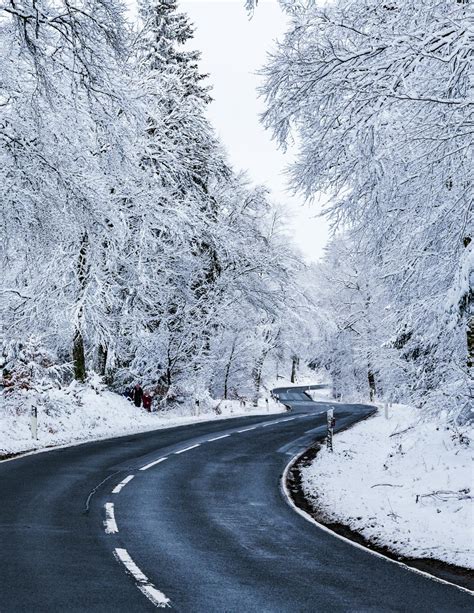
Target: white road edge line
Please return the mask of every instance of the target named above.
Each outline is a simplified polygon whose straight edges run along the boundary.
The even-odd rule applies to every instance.
[[[225,434],[223,435],[209,439],[207,439],[207,442],[211,442],[226,438],[230,436],[230,434]]]
[[[140,468],[139,470],[142,471],[148,470],[150,468],[166,460],[168,458],[166,457],[162,457]]]
[[[301,454],[297,454],[285,468],[280,483],[280,487],[283,495],[287,502],[298,514],[311,523],[315,525],[321,530],[367,553],[380,558],[404,568],[406,570],[423,576],[428,579],[447,585],[449,585],[469,594],[474,595],[474,591],[451,582],[435,576],[399,561],[390,558],[379,552],[372,550],[341,535],[328,528],[316,520],[309,514],[297,506],[293,501],[287,485],[287,480],[288,472],[299,458]]]
[[[111,534],[118,533],[118,529],[115,518],[114,511],[114,503],[106,503],[105,506],[106,519],[103,521],[106,534]]]
[[[175,452],[173,453],[177,454],[175,455],[183,453],[187,451],[191,450],[200,446],[200,443],[193,445]]]
[[[150,582],[146,575],[139,569],[128,553],[126,549],[120,548],[115,548],[114,553],[116,559],[122,562],[128,572],[130,573],[137,583],[137,586],[144,595],[157,607],[162,608],[171,606],[170,603],[170,599],[168,598]]]
[[[243,433],[253,430],[255,430],[257,426],[252,426],[254,427],[245,428],[247,429],[237,430],[237,433]]]
[[[123,488],[127,484],[134,478],[134,475],[129,475],[120,482],[112,491],[113,494],[118,494]]]

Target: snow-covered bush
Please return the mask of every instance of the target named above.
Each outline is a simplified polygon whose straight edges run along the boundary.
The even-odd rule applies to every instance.
[[[71,377],[71,368],[69,364],[61,364],[56,356],[44,346],[41,338],[33,336],[24,341],[13,339],[3,341],[0,352],[0,384],[5,394],[13,393],[19,390],[31,390],[39,392],[54,387],[58,387],[66,382]]]

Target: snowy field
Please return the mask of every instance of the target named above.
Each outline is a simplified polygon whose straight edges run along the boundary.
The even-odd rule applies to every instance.
[[[472,459],[473,432],[448,428],[445,423],[418,423],[416,412],[408,407],[398,405],[389,410],[389,419],[385,418],[383,408],[375,416],[334,437],[334,454],[323,448],[312,464],[302,470],[303,488],[325,519],[345,524],[377,545],[384,546],[406,557],[433,558],[463,567],[474,568],[473,466]]]
[[[72,385],[64,390],[50,390],[42,399],[42,404],[38,404],[38,421],[37,440],[32,437],[30,410],[30,402],[26,396],[6,403],[1,396],[0,417],[0,457],[56,445],[63,445],[118,436],[204,421],[241,416],[285,412],[282,405],[269,400],[268,409],[265,400],[261,399],[259,407],[255,408],[248,401],[245,407],[240,406],[239,401],[209,401],[203,405],[197,415],[195,407],[184,405],[168,411],[147,412],[142,408],[137,408],[122,396],[103,389],[96,390],[90,387]],[[221,413],[216,413],[217,404]]]

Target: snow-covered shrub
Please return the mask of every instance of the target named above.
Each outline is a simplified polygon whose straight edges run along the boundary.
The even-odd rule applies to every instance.
[[[36,336],[32,336],[25,340],[13,339],[2,342],[0,357],[0,383],[5,393],[12,393],[19,390],[31,390],[40,391],[54,387],[58,387],[70,379],[71,369],[69,364],[61,364],[53,353],[45,348],[40,338]]]

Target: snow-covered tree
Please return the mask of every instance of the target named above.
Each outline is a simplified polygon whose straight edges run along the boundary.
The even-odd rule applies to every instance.
[[[117,388],[138,381],[170,395],[198,393],[251,393],[252,372],[256,391],[261,383],[262,366],[278,348],[279,331],[289,313],[288,298],[294,289],[291,272],[300,265],[282,233],[279,217],[264,188],[255,188],[230,166],[205,114],[210,92],[198,67],[199,54],[184,47],[192,37],[192,28],[173,0],[142,1],[139,32],[132,31],[123,18],[121,2],[94,0],[74,2],[35,1],[0,3],[0,192],[2,204],[1,253],[5,282],[1,289],[6,324],[1,339],[8,355],[4,376],[22,371],[23,351],[13,347],[30,347],[65,379],[72,373],[79,382],[96,372]]]
[[[370,0],[355,3],[342,0],[326,5],[290,3],[291,28],[266,67],[265,91],[268,106],[264,121],[284,145],[295,130],[300,153],[292,169],[293,184],[310,195],[321,190],[333,195],[326,210],[335,224],[349,227],[358,245],[389,281],[399,322],[397,345],[416,358],[416,374],[410,388],[419,402],[434,408],[450,408],[454,414],[469,405],[466,338],[471,334],[468,319],[470,297],[469,271],[472,266],[472,164],[472,49],[473,33],[470,2],[442,1],[382,3]]]

